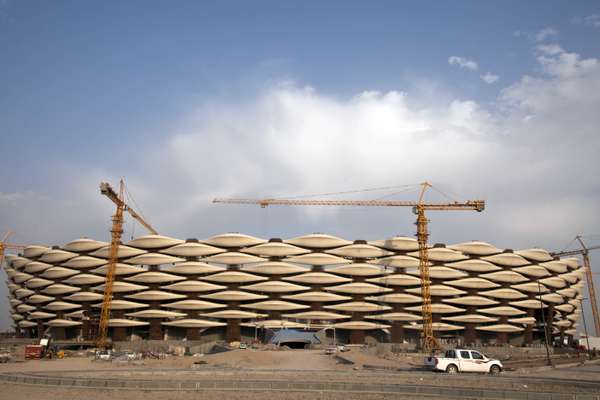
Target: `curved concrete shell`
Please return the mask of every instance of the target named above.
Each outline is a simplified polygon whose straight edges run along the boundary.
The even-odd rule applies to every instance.
[[[247,304],[241,305],[242,308],[247,308],[260,310],[273,311],[288,311],[306,309],[311,307],[309,306],[285,301],[277,300],[270,300],[266,301],[258,302]]]
[[[257,256],[266,257],[285,257],[292,256],[309,253],[311,251],[306,249],[289,244],[278,242],[270,242],[255,246],[242,250],[242,252],[250,254]]]
[[[153,266],[167,264],[172,264],[185,261],[185,259],[179,257],[175,257],[164,254],[156,253],[144,253],[125,260],[126,263],[132,264]]]
[[[466,242],[450,246],[447,247],[449,248],[466,254],[478,256],[486,256],[500,253],[503,251],[488,243],[480,241],[472,241],[470,242]]]
[[[331,284],[347,282],[351,282],[353,279],[338,276],[330,273],[322,272],[309,272],[298,275],[283,278],[284,280],[289,281],[304,283],[313,284]]]
[[[201,296],[201,297],[215,300],[228,301],[243,301],[256,300],[268,298],[268,296],[252,293],[240,291],[228,290],[224,291]]]
[[[317,248],[321,249],[344,246],[345,245],[351,244],[351,242],[334,236],[323,234],[318,234],[314,234],[306,235],[286,240],[284,242],[294,245],[307,248]]]
[[[222,272],[226,270],[226,268],[222,266],[211,265],[203,262],[187,261],[189,262],[184,262],[175,264],[175,265],[164,270],[165,271],[172,274],[189,275],[196,275],[214,273],[218,272]]]
[[[368,282],[379,284],[386,286],[388,285],[397,286],[413,286],[421,284],[421,279],[417,277],[409,275],[401,274],[393,274],[385,276],[376,278],[367,279],[367,283]]]
[[[152,301],[166,301],[186,298],[186,295],[178,294],[164,291],[156,290],[149,290],[147,291],[140,292],[133,294],[125,295],[126,298],[137,300]]]
[[[78,255],[79,254],[75,253],[58,249],[52,249],[47,251],[40,257],[39,261],[47,263],[57,263],[64,262]]]
[[[136,239],[132,240],[125,245],[132,247],[144,249],[152,249],[169,247],[179,245],[185,242],[182,240],[160,235],[147,235],[145,236],[137,237]]]
[[[186,242],[160,251],[160,253],[178,257],[203,257],[207,256],[226,252],[227,250],[205,244],[200,243],[196,242]]]
[[[392,309],[389,306],[361,301],[357,301],[353,302],[350,302],[333,305],[328,305],[324,306],[325,309],[336,310],[340,311],[353,312],[379,312],[388,310]]]
[[[50,248],[46,246],[36,245],[29,245],[24,248],[23,253],[24,257],[29,258],[35,258],[39,257],[47,251],[51,249]]]
[[[139,285],[131,283],[119,281],[114,281],[112,289],[113,293],[124,293],[138,291],[148,289],[148,286]],[[100,285],[93,288],[93,290],[100,292],[104,291],[104,285]]]
[[[180,319],[172,321],[164,322],[160,323],[163,325],[176,327],[187,328],[208,328],[226,326],[227,324],[225,323],[213,321],[198,319],[191,319]]]
[[[145,284],[160,283],[175,282],[179,281],[186,280],[186,278],[180,276],[162,272],[154,271],[146,272],[125,278],[124,280],[137,283],[147,283]]]
[[[141,308],[146,308],[150,306],[147,304],[136,302],[129,301],[125,300],[112,300],[111,303],[111,309],[116,310],[129,310]],[[102,307],[102,303],[97,303],[99,304],[95,304],[92,306],[96,308],[100,308]]]
[[[391,321],[402,321],[406,322],[411,321],[421,321],[422,319],[421,315],[419,315],[403,312],[394,312],[390,313],[381,314],[373,315],[369,315],[364,318]]]
[[[285,293],[296,292],[306,290],[310,290],[310,287],[298,285],[290,283],[279,281],[268,281],[250,285],[242,286],[241,285],[240,289],[260,292],[275,293]]]
[[[267,261],[267,259],[243,253],[235,252],[227,252],[210,256],[204,259],[206,261],[219,263],[233,265],[263,262]]]
[[[337,256],[355,258],[366,259],[390,256],[395,253],[370,245],[366,244],[353,244],[334,249],[325,251],[326,253],[335,255]]]
[[[47,269],[53,267],[51,266],[53,265],[36,261],[35,261],[27,263],[24,267],[24,270],[26,273],[35,274],[43,271]]]
[[[235,248],[246,247],[260,244],[266,242],[265,240],[251,236],[238,233],[225,233],[227,234],[216,235],[204,241],[213,246],[230,248],[231,247]]]
[[[242,270],[246,272],[253,273],[269,275],[288,275],[292,274],[305,273],[309,271],[309,269],[298,265],[289,263],[276,261],[262,263],[250,265],[242,267]]]
[[[391,270],[374,265],[365,263],[354,263],[350,264],[328,268],[327,272],[344,275],[353,276],[361,276],[365,277],[374,276],[391,273]]]
[[[419,259],[415,257],[412,257],[404,255],[398,255],[394,256],[386,257],[373,261],[380,265],[391,267],[402,268],[418,268],[420,263]]]
[[[245,283],[261,281],[267,280],[268,278],[253,274],[237,271],[227,271],[203,277],[201,279],[212,282],[225,283]]]
[[[303,320],[334,320],[341,319],[350,318],[350,316],[342,314],[330,312],[318,311],[308,311],[306,312],[302,312],[290,314],[283,314],[284,317],[289,318],[293,318]]]
[[[208,301],[191,299],[189,300],[183,300],[171,303],[162,304],[161,307],[183,310],[203,310],[219,308],[223,308],[227,307],[226,305]]]
[[[469,258],[462,253],[448,248],[439,248],[435,247],[428,250],[429,260],[432,261],[443,262],[447,262],[460,261]],[[419,257],[419,252],[408,253],[409,256]]]
[[[145,272],[147,270],[138,266],[128,265],[130,264],[116,263],[115,270],[114,274],[118,276],[123,275],[128,275]],[[90,272],[101,275],[107,275],[108,267],[108,263],[102,266],[91,271]]]
[[[100,258],[88,256],[79,256],[73,258],[62,264],[65,267],[77,269],[85,269],[98,267],[102,265],[106,264],[106,260]]]
[[[285,261],[290,262],[321,266],[327,265],[346,264],[351,263],[351,261],[340,257],[329,254],[323,253],[312,253],[296,256],[286,258]]]
[[[392,294],[388,294],[374,297],[366,297],[366,300],[373,301],[389,303],[406,304],[418,303],[423,301],[422,297],[406,293],[396,293]]]
[[[551,261],[553,258],[546,250],[538,248],[534,248],[530,249],[519,250],[514,253],[519,255],[529,260],[536,262],[544,262]]]
[[[362,282],[356,282],[354,283],[349,283],[336,286],[332,287],[326,287],[325,290],[334,292],[338,293],[359,294],[376,294],[380,293],[391,292],[393,289],[386,288],[376,285],[370,283]]]
[[[95,240],[87,238],[81,238],[72,241],[66,244],[62,248],[65,250],[70,252],[83,253],[91,252],[97,250],[101,248],[109,245],[109,243]]]
[[[117,255],[119,259],[125,258],[132,257],[146,253],[146,251],[144,250],[133,248],[128,246],[120,245],[117,251]],[[110,256],[110,246],[105,246],[89,254],[90,256],[108,259]]]
[[[418,242],[415,238],[401,236],[397,236],[389,239],[377,240],[368,242],[372,245],[380,247],[385,249],[399,251],[411,251],[418,250],[419,247]]]
[[[381,324],[364,321],[350,321],[346,322],[343,322],[332,325],[337,329],[361,330],[388,329],[390,325]]]

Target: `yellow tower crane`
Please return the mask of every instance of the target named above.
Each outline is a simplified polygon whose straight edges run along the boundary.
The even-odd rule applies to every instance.
[[[419,265],[423,300],[422,313],[423,330],[422,335],[422,349],[426,352],[440,348],[433,334],[428,254],[428,220],[425,214],[426,210],[444,211],[449,210],[472,210],[480,212],[485,209],[485,200],[476,200],[461,202],[437,203],[424,203],[424,196],[427,189],[432,185],[428,182],[422,182],[418,202],[408,201],[366,200],[312,200],[290,199],[247,199],[225,198],[215,198],[212,203],[251,204],[257,204],[264,208],[271,205],[303,206],[308,205],[331,206],[364,206],[387,207],[413,207],[413,211],[417,216],[417,237],[419,248],[420,261]]]
[[[4,260],[5,251],[8,250],[23,250],[25,247],[25,245],[19,245],[5,242],[9,239],[8,238],[13,234],[13,231],[9,230],[8,230],[5,234],[0,242],[0,266],[1,266]]]
[[[580,243],[583,249],[575,250],[571,250],[551,253],[552,256],[560,257],[569,256],[580,255],[582,256],[588,289],[589,298],[593,317],[596,335],[600,335],[600,314],[598,308],[597,300],[593,278],[593,274],[589,258],[589,252],[592,250],[600,249],[600,245],[587,247],[580,236],[576,236],[576,240]]]
[[[116,211],[112,218],[111,239],[110,252],[103,297],[98,334],[95,345],[99,348],[107,348],[108,323],[110,318],[110,314],[114,280],[116,267],[118,260],[118,250],[121,240],[124,219],[123,215],[124,211],[128,211],[131,215],[153,234],[158,234],[156,230],[150,225],[129,206],[124,201],[124,195],[125,185],[122,178],[119,185],[119,191],[117,194],[107,182],[100,182],[100,192],[116,204]]]

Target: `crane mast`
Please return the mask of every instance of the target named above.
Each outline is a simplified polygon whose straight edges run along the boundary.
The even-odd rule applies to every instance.
[[[596,335],[600,335],[600,313],[598,309],[597,299],[595,289],[595,285],[593,279],[593,273],[591,269],[591,264],[589,258],[589,252],[592,250],[600,249],[600,245],[587,247],[578,234],[575,239],[579,242],[583,249],[573,250],[551,253],[554,256],[566,256],[581,255],[583,260],[584,270],[585,271],[589,297],[594,323]]]
[[[156,230],[128,205],[124,201],[124,191],[125,187],[124,180],[122,178],[119,184],[119,193],[115,192],[109,184],[105,182],[101,182],[100,187],[101,194],[107,196],[116,206],[116,211],[112,218],[111,239],[109,258],[100,317],[98,335],[96,339],[96,346],[99,348],[107,348],[108,324],[110,317],[111,305],[116,266],[118,261],[118,249],[120,244],[123,231],[124,211],[128,211],[132,216],[153,234],[158,234]]]
[[[480,212],[485,209],[485,200],[475,200],[463,202],[435,203],[424,203],[424,196],[427,189],[432,185],[428,182],[422,182],[418,201],[356,200],[313,200],[291,199],[255,199],[215,198],[212,203],[247,204],[257,204],[264,208],[270,205],[278,205],[301,206],[307,205],[330,206],[364,206],[387,207],[413,207],[413,211],[417,216],[417,239],[419,247],[419,269],[421,281],[421,289],[423,298],[422,311],[422,349],[427,352],[440,347],[433,333],[429,269],[428,238],[428,220],[425,214],[426,210],[472,210]]]
[[[103,348],[107,347],[108,324],[110,317],[112,294],[116,266],[118,259],[118,250],[120,243],[123,230],[122,226],[124,221],[123,214],[125,207],[125,203],[121,200],[123,199],[124,185],[123,179],[120,179],[119,192],[116,203],[116,211],[112,218],[111,239],[110,252],[102,304],[99,327],[98,336],[96,342],[97,348]]]

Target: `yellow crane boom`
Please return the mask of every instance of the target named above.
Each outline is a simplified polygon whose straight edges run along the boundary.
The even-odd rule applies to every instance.
[[[247,204],[257,204],[264,208],[271,205],[306,206],[310,205],[325,206],[365,206],[388,207],[413,207],[413,211],[417,216],[417,238],[419,246],[420,261],[419,266],[423,299],[422,312],[423,327],[422,338],[422,347],[425,352],[440,347],[433,334],[428,257],[428,220],[425,215],[425,210],[472,210],[480,212],[485,209],[485,200],[475,200],[463,202],[435,203],[424,203],[425,191],[432,185],[425,181],[422,186],[418,201],[356,200],[317,200],[295,199],[255,199],[215,198],[212,203]]]
[[[107,197],[114,203],[118,206],[123,206],[124,211],[128,211],[131,216],[135,219],[142,225],[151,233],[155,235],[159,233],[148,223],[134,210],[128,205],[123,201],[122,196],[119,196],[112,188],[109,183],[105,182],[100,182],[100,192]]]
[[[123,201],[125,184],[122,178],[119,184],[119,190],[118,195],[107,182],[102,182],[100,185],[101,194],[105,195],[115,203],[116,207],[116,211],[112,218],[111,239],[109,258],[100,317],[98,335],[96,339],[96,346],[99,348],[107,348],[108,325],[110,314],[115,271],[118,260],[118,250],[121,240],[124,218],[123,213],[126,210],[137,220],[153,234],[158,234],[147,222]]]

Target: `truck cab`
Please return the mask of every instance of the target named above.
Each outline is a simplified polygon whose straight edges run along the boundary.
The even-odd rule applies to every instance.
[[[449,373],[468,372],[475,372],[496,374],[502,372],[503,366],[499,360],[489,358],[480,352],[475,350],[465,349],[454,349],[450,350],[446,350],[443,357],[437,356],[425,357],[425,366],[435,371],[444,371]]]

